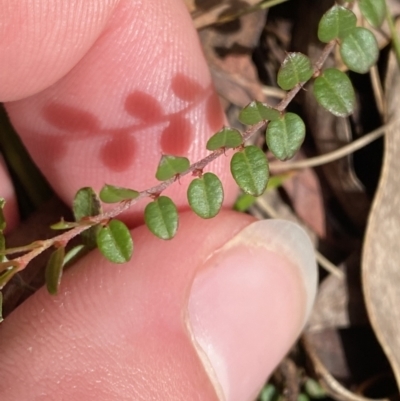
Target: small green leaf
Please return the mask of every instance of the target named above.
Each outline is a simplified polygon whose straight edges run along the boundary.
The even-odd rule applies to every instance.
[[[91,216],[95,216],[101,213],[101,207],[100,202],[97,195],[94,190],[90,187],[85,187],[78,190],[73,201],[73,211],[76,221],[78,221],[85,217]]]
[[[223,203],[224,195],[222,184],[219,178],[215,174],[207,172],[200,178],[194,179],[189,185],[187,193],[189,204],[193,211],[199,216],[206,219],[214,217],[217,215]]]
[[[307,81],[311,78],[314,72],[311,61],[306,55],[297,52],[293,52],[288,54],[284,60],[278,72],[277,82],[280,87],[285,90],[290,90],[295,87],[299,83]]]
[[[335,39],[342,39],[353,30],[356,26],[357,19],[355,14],[351,11],[343,6],[335,5],[324,14],[319,23],[318,32],[318,37],[321,42],[327,43]]]
[[[269,176],[269,170],[266,157],[263,151],[259,148],[255,146],[247,146],[242,151],[235,153],[231,160],[231,172],[237,184],[244,192],[254,196],[260,196],[266,188]]]
[[[65,247],[59,247],[52,253],[50,257],[46,266],[45,274],[46,286],[49,293],[53,295],[57,294],[58,290],[60,284],[63,271],[64,258],[65,254]]]
[[[322,75],[315,80],[313,90],[316,98],[319,104],[333,114],[340,117],[345,117],[351,114],[354,111],[355,97],[354,89],[350,80],[346,74],[334,68],[332,68],[324,71]]]
[[[5,250],[6,246],[5,238],[4,235],[0,229],[0,252]],[[7,260],[6,256],[1,254],[0,255],[0,263]]]
[[[279,120],[269,123],[266,132],[266,138],[267,144],[272,153],[280,160],[286,160],[292,158],[296,152],[297,152],[304,140],[305,134],[305,125],[302,119],[297,114],[291,113],[287,113]]]
[[[241,133],[237,130],[232,128],[225,127],[219,131],[212,136],[208,141],[206,146],[207,150],[213,151],[222,148],[234,148],[239,146],[242,144],[243,140]]]
[[[147,226],[153,234],[160,238],[165,240],[172,239],[176,234],[178,226],[178,212],[176,206],[170,198],[165,196],[160,196],[146,206],[144,214],[145,222]]]
[[[361,12],[369,24],[377,28],[381,26],[385,18],[386,10],[386,5],[385,0],[359,0],[359,7]]]
[[[360,73],[366,73],[377,61],[379,54],[379,48],[374,34],[368,29],[357,27],[350,32],[343,40],[340,46],[340,53],[343,61],[350,70]]]
[[[80,224],[76,222],[70,222],[64,221],[62,218],[62,220],[56,223],[51,225],[50,228],[54,230],[63,230],[73,228],[78,226]]]
[[[184,157],[173,156],[169,155],[163,155],[159,163],[156,174],[156,178],[160,181],[164,181],[169,179],[185,171],[190,167],[190,163],[188,159]]]
[[[127,262],[131,259],[133,252],[133,241],[129,230],[125,224],[118,220],[115,219],[110,221],[108,225],[104,227],[101,227],[97,234],[97,246],[105,258],[114,263],[123,263]]]
[[[132,189],[124,188],[107,184],[104,185],[99,194],[101,200],[106,203],[115,203],[132,199],[139,197],[139,192]]]
[[[241,193],[238,197],[235,202],[233,209],[240,212],[244,212],[246,211],[256,202],[257,198],[251,195],[245,193]]]
[[[6,203],[4,198],[0,198],[0,231],[4,231],[6,227],[6,223],[4,213],[3,211],[5,204]]]
[[[284,173],[275,175],[271,177],[270,178],[268,182],[267,189],[265,190],[272,190],[281,187],[285,182],[286,181],[293,176],[293,173],[291,172],[287,173]]]
[[[12,266],[8,268],[0,272],[0,291],[5,286],[18,271],[18,269],[16,266]],[[10,264],[14,262],[10,261]]]
[[[79,190],[75,196],[73,203],[73,211],[76,221],[80,221],[82,219],[86,217],[95,216],[101,214],[102,211],[101,206],[99,199],[97,195],[93,189],[89,187],[84,187]],[[99,227],[98,225],[90,228],[83,232],[82,231],[81,238],[85,245],[92,249],[96,248],[96,238]]]
[[[82,244],[81,244],[76,246],[75,246],[67,252],[64,258],[64,262],[63,265],[64,267],[75,262],[88,253],[91,250],[86,246]]]
[[[304,386],[305,392],[313,399],[317,399],[326,398],[327,394],[323,387],[316,380],[309,378],[305,382]]]
[[[269,383],[267,384],[266,384],[262,390],[259,395],[259,401],[277,401],[281,399],[281,397],[280,393],[273,384]]]
[[[257,101],[253,101],[243,109],[241,111],[238,118],[241,123],[248,125],[253,125],[259,122],[264,120],[268,120],[272,121],[278,119],[280,116],[280,112],[266,104]]]

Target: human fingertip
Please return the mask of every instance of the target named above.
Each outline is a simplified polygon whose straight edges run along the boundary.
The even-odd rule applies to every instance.
[[[280,220],[266,220],[252,223],[211,256],[195,278],[191,291],[188,307],[188,325],[193,337],[193,341],[200,357],[221,399],[229,401],[254,400],[265,381],[296,339],[308,318],[316,294],[317,270],[312,245],[304,231],[295,224]]]

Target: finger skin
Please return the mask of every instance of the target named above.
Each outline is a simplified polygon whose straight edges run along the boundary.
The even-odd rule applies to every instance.
[[[190,213],[182,213],[181,226],[176,238],[170,242],[157,239],[143,227],[133,230],[136,249],[131,263],[116,266],[107,262],[95,251],[65,273],[58,296],[52,298],[44,289],[40,290],[8,317],[0,327],[0,353],[2,357],[0,368],[0,397],[1,401],[30,400],[50,401],[69,399],[79,401],[144,400],[157,399],[180,400],[217,400],[215,391],[196,352],[189,334],[186,319],[186,311],[190,288],[196,272],[210,255],[241,229],[252,221],[251,217],[231,212],[225,212],[210,221],[204,221]],[[195,224],[197,231],[191,230]]]
[[[0,72],[0,98],[1,102],[16,100],[32,95],[49,86],[58,80],[70,70],[84,55],[100,35],[119,0],[79,0],[69,1],[33,0],[0,1],[0,53],[2,62]]]
[[[70,203],[78,188],[91,185],[97,191],[106,183],[143,190],[157,184],[155,173],[162,153],[188,157],[193,163],[209,153],[205,147],[208,138],[224,125],[224,117],[212,84],[207,66],[202,54],[198,38],[184,4],[179,0],[135,2],[129,0],[119,2],[97,40],[71,71],[49,88],[28,98],[5,104],[12,122],[21,136],[31,155],[55,189],[65,202]],[[237,190],[229,171],[229,158],[221,157],[209,167],[213,172],[217,173],[225,184],[225,203],[232,203]],[[186,206],[186,187],[191,178],[183,178],[179,184],[166,191],[165,195],[172,195],[178,206]],[[136,215],[140,214],[143,207],[136,209]]]
[[[11,180],[8,174],[7,169],[5,163],[3,159],[0,154],[0,198],[2,198],[6,201],[3,211],[6,223],[6,233],[11,229],[13,229],[17,224],[19,220],[19,215],[17,202],[15,196],[15,194]]]

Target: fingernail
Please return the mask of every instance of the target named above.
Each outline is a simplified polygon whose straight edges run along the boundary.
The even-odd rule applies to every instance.
[[[301,331],[310,313],[315,296],[317,281],[317,269],[312,245],[306,233],[298,226],[293,223],[281,220],[266,220],[256,222],[248,226],[217,251],[210,256],[199,271],[192,285],[188,306],[188,324],[196,348],[221,400],[232,401],[254,400],[269,375],[291,346]]]

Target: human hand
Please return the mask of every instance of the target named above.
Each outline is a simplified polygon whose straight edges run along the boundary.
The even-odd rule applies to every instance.
[[[205,222],[190,212],[180,212],[180,228],[174,241],[163,242],[151,235],[145,227],[134,228],[135,252],[130,264],[112,265],[94,251],[64,274],[59,295],[52,297],[43,288],[10,315],[0,327],[0,397],[1,401],[30,400],[94,400],[98,401],[144,399],[245,401],[253,399],[265,380],[299,334],[314,298],[316,277],[315,264],[309,242],[301,230],[289,223],[277,221],[257,222],[245,215],[223,210],[215,219]],[[221,127],[224,121],[196,35],[181,0],[135,2],[128,0],[90,0],[39,2],[34,6],[29,0],[21,0],[15,5],[0,4],[1,32],[0,55],[3,62],[0,77],[0,100],[4,101],[11,119],[35,161],[63,200],[70,203],[77,189],[89,185],[98,190],[106,183],[142,190],[155,184],[154,173],[161,153],[184,155],[195,161],[206,155],[205,144],[210,135]],[[236,191],[226,160],[220,158],[210,167],[224,182],[226,206],[232,204]],[[185,209],[187,180],[182,179],[181,185],[173,185],[167,192],[181,209]],[[7,213],[12,214],[12,187],[4,178],[1,189],[8,198]],[[142,209],[138,208],[123,217],[132,227],[139,221]]]

